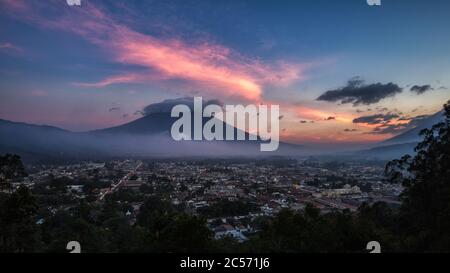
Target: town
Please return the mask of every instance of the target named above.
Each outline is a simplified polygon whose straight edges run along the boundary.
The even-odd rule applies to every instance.
[[[140,209],[146,198],[150,196],[156,196],[171,203],[175,207],[184,213],[205,218],[208,227],[214,234],[215,239],[231,237],[241,243],[260,231],[262,220],[273,217],[283,209],[302,211],[308,203],[324,213],[347,210],[354,213],[364,202],[370,204],[381,201],[393,207],[400,206],[399,196],[403,189],[401,185],[386,183],[383,175],[384,165],[379,162],[345,162],[316,160],[312,158],[305,159],[269,158],[267,159],[203,159],[113,160],[105,162],[85,162],[67,165],[37,165],[26,167],[29,175],[19,182],[12,183],[12,189],[24,184],[38,196],[45,196],[45,213],[55,214],[59,210],[67,211],[81,200],[90,203],[101,203],[114,195],[113,201],[123,206],[125,215],[130,225],[134,225]],[[37,220],[37,224],[42,224],[44,217]]]

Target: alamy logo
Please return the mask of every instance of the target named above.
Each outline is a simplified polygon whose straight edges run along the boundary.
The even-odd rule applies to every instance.
[[[216,140],[245,140],[248,135],[248,140],[257,141],[258,137],[264,142],[260,144],[260,151],[274,151],[278,149],[279,143],[279,105],[249,105],[245,106],[241,105],[226,105],[223,107],[213,104],[208,105],[203,109],[202,97],[194,97],[193,114],[190,107],[184,104],[175,105],[172,109],[170,116],[180,118],[173,123],[171,130],[172,138],[177,141],[186,140],[205,140],[209,141]],[[210,118],[204,124],[203,123],[203,118]],[[192,127],[194,132],[192,137]],[[225,114],[222,110],[225,109]]]
[[[381,244],[377,241],[371,241],[367,243],[366,249],[371,251],[369,252],[371,253],[381,253]]]
[[[70,6],[81,6],[81,0],[66,0],[67,4]]]
[[[71,241],[67,243],[66,249],[71,251],[69,252],[71,253],[81,253],[81,244],[77,241]]]
[[[367,4],[371,6],[380,6],[381,4],[381,0],[367,0]]]

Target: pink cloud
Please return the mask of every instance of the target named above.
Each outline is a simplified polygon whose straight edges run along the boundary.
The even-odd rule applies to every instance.
[[[19,53],[23,52],[23,49],[20,47],[13,44],[9,42],[4,42],[6,43],[0,43],[0,50],[12,51],[15,52]]]
[[[201,43],[185,41],[177,38],[171,39],[161,39],[137,32],[127,26],[118,23],[110,16],[96,6],[89,2],[85,2],[82,8],[70,8],[54,5],[59,9],[59,16],[50,19],[42,14],[49,5],[45,5],[40,1],[27,1],[25,6],[23,0],[4,1],[10,9],[14,9],[21,19],[27,20],[42,27],[61,30],[75,33],[96,44],[108,52],[116,62],[140,67],[144,72],[111,76],[94,83],[77,83],[78,86],[89,87],[105,87],[109,85],[121,83],[135,83],[170,80],[171,79],[182,80],[217,97],[230,97],[253,101],[260,101],[266,86],[279,86],[288,85],[303,78],[304,65],[278,61],[271,63],[266,63],[246,57],[231,49],[214,43]]]
[[[98,82],[92,83],[74,83],[75,86],[86,87],[98,87],[100,88],[115,84],[132,83],[140,82],[144,80],[144,76],[139,74],[125,74],[123,75],[118,75],[109,77],[102,80]]]
[[[32,96],[39,97],[44,97],[48,96],[48,93],[46,91],[40,90],[32,90],[31,93]]]

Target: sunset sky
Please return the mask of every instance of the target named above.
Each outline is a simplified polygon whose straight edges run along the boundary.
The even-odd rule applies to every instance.
[[[197,96],[219,100],[226,104],[280,104],[282,140],[299,143],[360,143],[380,141],[411,128],[427,115],[437,112],[450,97],[450,0],[383,0],[380,7],[368,6],[365,0],[263,1],[200,1],[82,0],[82,7],[69,7],[64,0],[0,0],[0,119],[51,125],[74,131],[83,131],[119,125],[139,118],[147,105],[169,99]]]

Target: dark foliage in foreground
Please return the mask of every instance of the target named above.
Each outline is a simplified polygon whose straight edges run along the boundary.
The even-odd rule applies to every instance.
[[[205,219],[187,215],[181,212],[164,199],[155,196],[148,198],[141,207],[135,224],[131,226],[126,215],[127,206],[116,201],[114,196],[109,196],[104,203],[77,203],[53,214],[40,212],[41,222],[37,222],[39,207],[35,197],[27,188],[22,187],[12,193],[0,193],[0,252],[64,252],[68,241],[76,240],[81,243],[83,252],[364,252],[367,242],[375,240],[381,242],[383,252],[450,252],[450,102],[445,105],[445,121],[436,125],[430,130],[422,131],[424,139],[416,148],[417,153],[414,157],[407,155],[401,159],[390,162],[386,167],[386,173],[391,183],[401,183],[406,187],[402,197],[403,203],[400,209],[395,211],[383,203],[361,206],[357,214],[346,211],[321,215],[318,210],[310,206],[300,213],[284,210],[275,218],[262,224],[262,231],[243,244],[239,244],[231,239],[214,240],[211,232],[206,226]],[[9,180],[25,174],[19,157],[8,155],[1,158],[1,182],[6,190]],[[203,212],[207,215],[227,214],[242,208],[238,205],[230,208],[218,207],[213,210]]]

